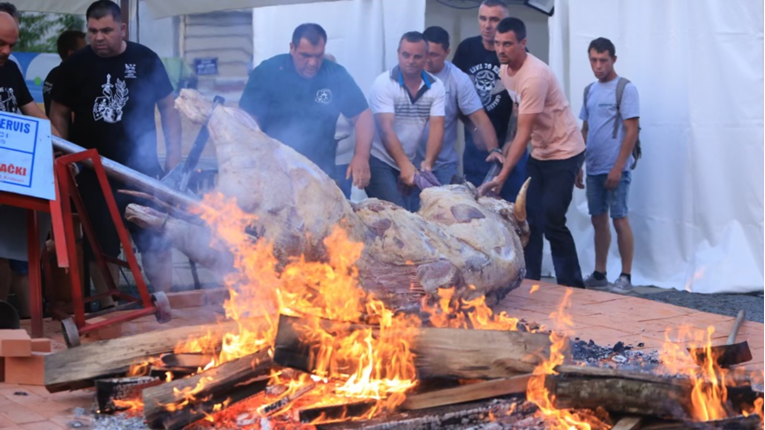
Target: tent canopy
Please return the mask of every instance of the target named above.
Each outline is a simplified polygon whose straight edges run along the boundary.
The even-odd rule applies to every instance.
[[[249,9],[268,6],[283,5],[305,3],[312,3],[326,1],[337,1],[335,0],[219,0],[215,1],[201,0],[144,0],[155,19],[173,16],[207,13],[217,11],[243,9]]]
[[[227,10],[248,9],[268,6],[305,3],[311,3],[323,1],[338,1],[336,0],[219,0],[215,1],[199,0],[144,0],[155,18],[204,13]],[[57,13],[79,14],[84,15],[87,9],[94,0],[17,0],[13,3],[22,11]]]
[[[75,14],[84,15],[89,5],[94,2],[91,0],[68,0],[64,1],[58,0],[17,0],[12,3],[21,11],[38,12]]]

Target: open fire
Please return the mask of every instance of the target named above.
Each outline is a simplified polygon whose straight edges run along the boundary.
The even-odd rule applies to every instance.
[[[483,297],[468,301],[454,298],[454,289],[440,289],[438,300],[423,302],[417,315],[387,308],[382,300],[360,287],[355,263],[361,256],[363,245],[349,240],[342,228],[338,228],[324,241],[327,259],[319,262],[298,258],[280,267],[272,245],[249,234],[256,221],[255,217],[240,210],[235,202],[218,195],[208,195],[201,207],[210,209],[198,214],[213,229],[218,240],[210,246],[231,251],[235,269],[225,280],[231,297],[224,305],[227,318],[238,322],[238,330],[222,335],[195,336],[177,345],[175,353],[208,354],[212,360],[198,368],[195,383],[173,391],[173,401],[160,405],[167,415],[191,408],[200,408],[204,418],[211,422],[232,420],[228,407],[241,400],[235,409],[238,427],[294,428],[300,425],[366,419],[392,413],[413,393],[422,388],[416,363],[416,339],[422,327],[547,333],[547,328],[529,325],[505,313],[494,313],[485,303]],[[712,346],[712,332],[699,333],[679,328],[676,334],[668,332],[659,367],[653,373],[687,381],[690,392],[688,405],[673,418],[698,422],[729,419],[741,415],[763,417],[762,397],[733,406],[728,391],[730,386],[741,384],[742,379],[733,377],[730,370],[717,366],[711,356],[704,366],[697,366],[686,351],[685,346]],[[550,317],[554,323],[549,334],[549,355],[536,358],[526,372],[531,375],[523,393],[545,428],[579,430],[612,428],[615,420],[604,407],[579,409],[560,407],[549,377],[561,377],[571,363],[568,342],[573,333],[569,307],[570,289],[558,308]],[[217,381],[206,372],[252,358],[250,368],[261,366],[271,370],[259,378],[249,378],[246,384],[263,382],[263,387],[252,395],[215,397],[208,388]],[[280,331],[280,315],[300,319],[294,330],[301,343],[309,346],[305,368],[297,370],[267,362],[275,359],[274,350]],[[145,406],[134,400],[118,404],[136,411]],[[151,364],[146,363],[131,370],[133,374],[146,373]],[[492,412],[485,416],[486,421],[499,419]],[[515,404],[507,413],[515,413]],[[463,380],[461,385],[476,382]],[[164,378],[173,380],[169,372]]]

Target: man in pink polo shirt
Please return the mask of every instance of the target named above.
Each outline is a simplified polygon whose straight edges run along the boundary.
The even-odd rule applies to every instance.
[[[509,17],[499,23],[495,37],[495,47],[501,66],[500,75],[503,83],[515,105],[513,113],[518,115],[516,134],[511,144],[505,147],[506,161],[498,177],[481,187],[480,192],[485,193],[505,180],[523,154],[530,139],[532,144],[532,152],[527,164],[527,175],[531,179],[527,196],[527,212],[531,235],[525,250],[527,278],[540,280],[543,248],[543,235],[550,242],[557,283],[574,287],[584,287],[574,241],[566,225],[566,215],[572,196],[575,180],[584,159],[585,144],[572,111],[551,69],[543,62],[526,51],[526,26],[520,19]]]

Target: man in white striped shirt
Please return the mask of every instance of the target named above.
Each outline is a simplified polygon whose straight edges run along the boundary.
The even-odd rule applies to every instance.
[[[413,183],[417,168],[413,163],[417,155],[417,147],[428,124],[429,126],[425,156],[419,167],[420,171],[431,171],[441,149],[444,134],[445,90],[442,83],[424,70],[428,55],[428,43],[420,32],[407,32],[400,40],[398,51],[398,65],[376,78],[369,95],[369,105],[376,121],[376,133],[373,141],[370,162],[371,179],[366,191],[369,196],[392,202],[411,211],[419,210],[419,192]],[[399,189],[398,182],[409,188],[406,193]]]

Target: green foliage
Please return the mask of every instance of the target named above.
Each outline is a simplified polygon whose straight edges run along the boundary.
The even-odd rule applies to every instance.
[[[15,51],[20,52],[54,53],[57,51],[56,46],[57,39],[61,32],[72,29],[81,31],[85,28],[83,16],[64,14],[51,14],[33,13],[29,12],[21,14],[19,25],[19,40],[14,48]]]

